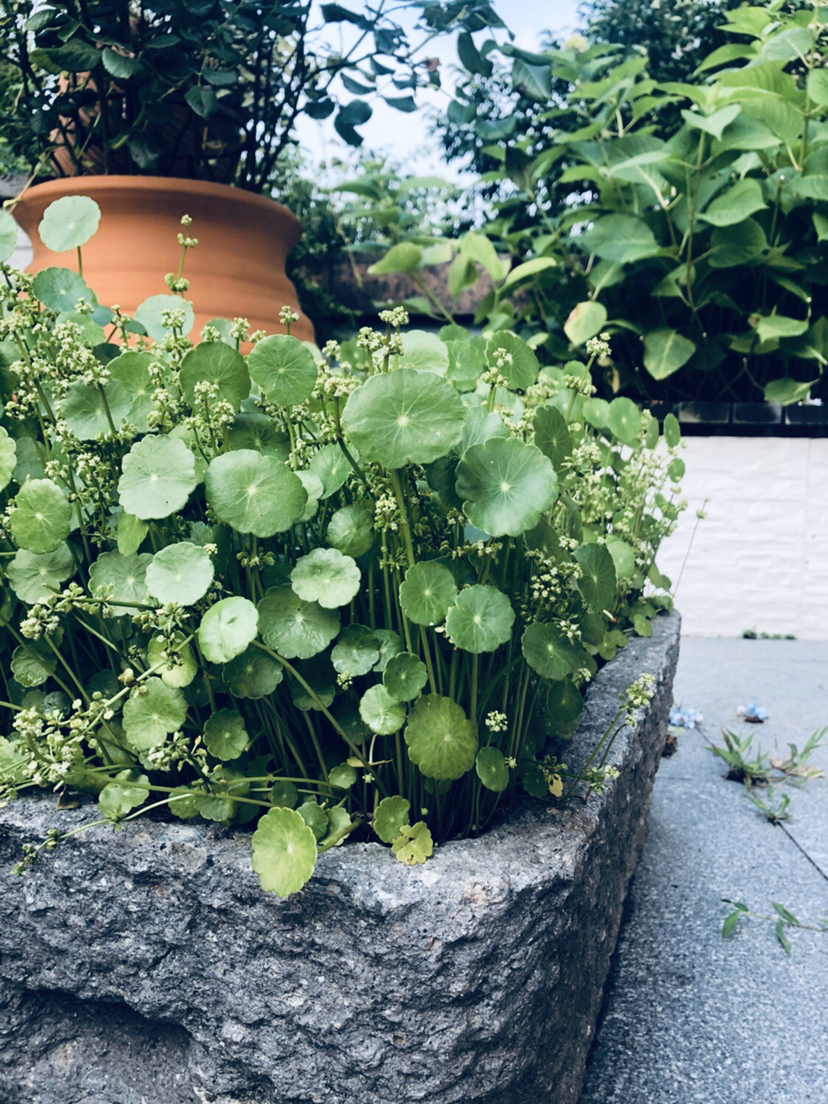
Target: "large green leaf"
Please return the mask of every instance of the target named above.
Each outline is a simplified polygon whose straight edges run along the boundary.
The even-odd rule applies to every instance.
[[[211,461],[205,477],[205,484],[208,503],[219,519],[241,533],[251,533],[259,537],[267,537],[289,529],[301,517],[307,502],[307,493],[300,479],[278,458],[252,450],[241,449],[219,455]]]
[[[578,589],[589,607],[599,612],[611,608],[615,601],[617,580],[612,556],[603,544],[582,544],[574,553],[582,571],[582,576],[578,581]]]
[[[390,694],[399,701],[406,702],[412,700],[417,697],[428,681],[428,674],[426,665],[416,656],[408,652],[401,652],[389,660],[383,674],[383,684]]]
[[[571,343],[575,346],[583,345],[587,340],[593,337],[603,329],[607,321],[607,311],[604,305],[595,301],[586,301],[577,304],[570,313],[564,326],[565,333]]]
[[[150,594],[163,604],[176,603],[183,606],[193,604],[205,595],[213,581],[214,573],[212,561],[209,555],[202,547],[184,541],[168,545],[156,553],[146,571],[146,586]]]
[[[306,602],[296,595],[291,586],[282,586],[269,589],[258,604],[259,624],[263,639],[269,647],[287,659],[295,658],[308,659],[323,651],[338,634],[340,629],[340,619],[337,610],[322,609],[316,602]]]
[[[384,798],[379,804],[374,812],[373,823],[373,829],[383,842],[390,844],[400,835],[400,829],[409,822],[410,802],[406,799],[398,795]]]
[[[769,246],[763,229],[753,218],[747,218],[742,222],[726,228],[715,230],[711,236],[711,248],[708,262],[711,268],[727,268],[750,264],[760,259]]]
[[[140,751],[147,750],[164,743],[167,735],[180,729],[184,723],[187,712],[187,702],[182,690],[168,686],[159,678],[151,677],[133,690],[123,709],[123,726],[132,747]]]
[[[303,402],[312,393],[317,377],[317,365],[309,349],[295,337],[287,335],[271,335],[258,342],[249,355],[248,364],[250,375],[259,386],[266,398],[277,405],[290,406]]]
[[[702,115],[699,111],[687,110],[682,110],[681,115],[686,124],[692,128],[702,130],[720,140],[725,129],[734,121],[741,111],[740,104],[730,104],[707,115]]]
[[[537,447],[516,438],[492,438],[468,449],[458,465],[456,486],[458,495],[464,500],[464,512],[476,527],[493,536],[508,535],[517,536],[536,525],[541,517],[555,502],[558,494],[557,476],[550,461]]]
[[[318,602],[320,606],[330,609],[346,605],[356,596],[360,589],[361,573],[359,568],[351,557],[343,554],[335,548],[315,548],[308,555],[300,557],[291,573],[291,586],[295,593],[306,602]]]
[[[196,405],[195,387],[197,383],[206,382],[216,386],[220,400],[230,403],[235,411],[250,392],[250,378],[243,356],[222,341],[202,343],[189,351],[182,361],[179,376],[179,387],[192,408]]]
[[[70,384],[60,404],[60,413],[72,434],[80,440],[93,440],[111,435],[120,430],[124,422],[129,419],[132,407],[132,400],[126,388],[116,379],[110,379],[105,386],[89,384],[77,379]]]
[[[696,350],[695,344],[675,330],[665,328],[654,330],[646,334],[644,344],[644,364],[650,374],[656,379],[664,379],[676,371],[686,363]]]
[[[273,692],[283,679],[283,670],[279,663],[268,654],[260,649],[252,645],[225,665],[224,670],[224,680],[233,697],[257,699],[265,697]]]
[[[65,196],[54,201],[47,207],[38,228],[39,235],[45,246],[54,252],[64,252],[76,249],[86,244],[97,231],[101,215],[100,207],[94,200],[85,196]]]
[[[134,770],[123,770],[117,774],[113,780],[105,785],[98,796],[99,806],[105,818],[117,821],[128,815],[131,811],[144,803],[149,795],[149,777]]]
[[[406,713],[405,706],[381,684],[375,684],[364,693],[360,701],[359,708],[360,717],[372,732],[382,735],[391,735],[399,730],[405,722]]]
[[[116,381],[124,387],[132,403],[126,419],[141,433],[148,433],[151,429],[148,418],[156,409],[153,393],[155,389],[149,369],[154,359],[146,352],[126,351],[111,361],[108,367],[112,381]]]
[[[96,596],[106,596],[112,616],[133,615],[138,612],[136,606],[152,605],[146,585],[147,570],[153,558],[150,554],[136,554],[125,556],[116,551],[102,553],[89,569],[89,583],[91,593]]]
[[[338,674],[353,678],[368,674],[379,660],[380,646],[379,640],[373,631],[364,626],[352,623],[343,629],[331,653],[331,659],[334,669]]]
[[[283,807],[270,809],[261,819],[253,836],[253,868],[258,875],[262,888],[283,898],[300,890],[310,878],[314,870],[317,853],[316,839],[313,832],[298,811]]]
[[[401,367],[423,372],[430,372],[445,377],[449,364],[449,352],[445,343],[436,335],[427,331],[413,329],[402,334],[402,348]]]
[[[198,631],[198,639],[201,650],[208,661],[215,663],[227,663],[243,653],[257,636],[259,617],[256,606],[245,597],[235,596],[220,600],[207,611],[201,621]]]
[[[316,452],[310,462],[308,470],[320,478],[324,487],[322,496],[325,500],[342,487],[353,470],[350,462],[345,455],[339,445],[329,444],[324,446]]]
[[[522,638],[522,652],[529,666],[543,678],[550,680],[562,680],[577,668],[580,654],[560,629],[552,625],[540,622],[534,622],[527,627]]]
[[[35,276],[32,285],[32,293],[46,308],[57,311],[74,311],[82,298],[88,304],[94,304],[95,296],[80,275],[71,269],[57,266],[41,269]]]
[[[478,742],[474,727],[460,706],[451,699],[434,693],[418,699],[411,710],[404,734],[410,760],[428,777],[440,780],[453,780],[459,778],[473,767],[478,748]]]
[[[416,624],[427,625],[440,624],[444,621],[449,608],[455,601],[457,594],[457,586],[453,575],[445,565],[429,561],[423,561],[409,567],[399,589],[400,602],[407,618]]]
[[[118,487],[121,505],[128,512],[143,520],[164,518],[183,508],[198,483],[194,455],[180,439],[162,435],[148,435],[136,442],[124,457]]]
[[[449,609],[446,619],[446,628],[449,639],[455,646],[472,653],[492,652],[510,639],[515,616],[515,612],[507,595],[493,586],[476,584],[461,591],[454,606]]]
[[[6,567],[8,580],[14,592],[20,600],[30,604],[44,601],[60,588],[60,584],[66,581],[75,573],[76,567],[74,558],[68,545],[62,542],[53,552],[38,554],[20,548]]]
[[[368,552],[374,543],[373,512],[365,503],[355,503],[339,509],[332,514],[326,532],[326,538],[329,544],[347,556],[358,557]]]
[[[482,784],[488,789],[494,792],[502,792],[508,788],[509,782],[509,769],[502,752],[498,749],[490,746],[481,748],[477,753],[475,765],[477,774]]]
[[[752,179],[744,179],[737,182],[729,189],[716,197],[699,216],[700,219],[718,227],[730,226],[741,222],[758,211],[766,207],[759,182]]]
[[[608,427],[619,441],[630,446],[636,444],[642,424],[642,415],[638,407],[631,399],[624,397],[617,397],[609,405],[607,423]]]
[[[534,443],[551,461],[556,471],[560,468],[561,463],[572,453],[573,443],[563,412],[551,405],[545,405],[538,408],[535,414],[533,423],[534,433]]]
[[[0,490],[4,489],[12,479],[17,463],[17,446],[14,438],[10,437],[5,428],[0,425]]]
[[[18,547],[34,553],[46,553],[55,551],[70,533],[72,508],[63,491],[50,479],[34,479],[23,484],[16,496],[10,522],[11,533]]]
[[[150,297],[138,306],[135,312],[135,320],[144,326],[149,336],[153,339],[159,341],[167,337],[173,330],[164,322],[166,311],[184,312],[184,324],[180,331],[181,335],[186,337],[191,331],[195,324],[195,316],[192,304],[178,296],[167,294],[160,294]]]
[[[184,688],[192,683],[198,672],[198,663],[190,645],[184,643],[185,638],[181,632],[175,632],[170,646],[163,636],[156,636],[151,639],[147,647],[147,656],[149,664],[156,669],[155,673],[159,675],[166,685],[177,688]]]
[[[503,360],[501,372],[505,377],[509,388],[517,390],[525,390],[538,380],[539,363],[536,355],[529,345],[515,334],[508,332],[498,332],[490,338],[486,346],[486,358],[490,366],[494,366],[497,361],[497,354],[501,349]]]
[[[204,729],[204,738],[207,749],[213,757],[223,761],[230,761],[239,757],[246,749],[250,741],[242,716],[234,710],[221,709],[207,720]]]
[[[410,463],[427,464],[448,452],[461,439],[465,418],[465,409],[460,397],[451,384],[432,374],[402,369],[391,373],[372,376],[350,395],[342,415],[342,424],[364,460],[395,469]]]
[[[582,236],[579,242],[586,251],[608,260],[623,263],[628,263],[656,255],[660,251],[660,247],[652,231],[644,221],[633,216],[617,214],[611,214],[599,218]]]

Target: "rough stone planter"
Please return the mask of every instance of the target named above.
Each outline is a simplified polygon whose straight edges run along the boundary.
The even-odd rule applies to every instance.
[[[679,618],[675,615],[656,621],[651,640],[636,639],[596,677],[569,761],[582,763],[617,711],[618,697],[643,670],[657,676],[656,697],[635,728],[619,735],[610,758],[621,774],[605,794],[558,812],[530,802],[483,838],[444,845],[424,867],[404,868],[381,845],[349,845],[323,856],[316,875],[302,893],[285,901],[263,894],[250,867],[250,837],[207,827],[139,821],[120,831],[95,828],[64,843],[25,878],[8,873],[24,842],[95,817],[94,807],[58,812],[51,798],[19,798],[0,812],[0,1099],[5,1104],[278,1104],[455,1104],[574,1104],[578,1096],[627,887],[642,845],[652,781],[663,748],[678,646]]]

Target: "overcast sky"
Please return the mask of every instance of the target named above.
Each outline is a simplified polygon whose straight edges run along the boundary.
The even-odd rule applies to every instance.
[[[374,115],[365,126],[360,128],[366,149],[390,154],[401,161],[410,173],[435,173],[456,178],[456,169],[440,164],[421,115],[403,114],[388,107],[380,101],[373,103]],[[578,0],[494,0],[494,6],[515,36],[515,43],[530,49],[537,48],[539,35],[546,30],[567,34],[576,30]],[[298,128],[299,139],[310,160],[315,163],[348,154],[347,149],[336,134],[330,120],[320,124],[303,117]],[[448,70],[457,60],[453,41],[436,39],[429,47],[429,53],[439,57],[445,74],[444,85],[450,92],[451,84]],[[421,92],[419,98],[422,103],[447,104],[449,99],[442,93],[435,93],[430,100],[427,93]],[[480,41],[485,37],[481,34],[475,37]],[[412,34],[412,42],[416,42],[416,35]]]

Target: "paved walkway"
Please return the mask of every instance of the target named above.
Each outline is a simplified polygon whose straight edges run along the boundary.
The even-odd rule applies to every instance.
[[[772,901],[780,902],[805,922],[828,918],[828,780],[813,781],[801,788],[787,786],[793,819],[776,828],[759,815],[738,784],[724,780],[725,764],[705,749],[708,741],[721,744],[722,725],[741,735],[754,732],[754,746],[785,754],[789,740],[801,747],[814,730],[828,725],[828,642],[683,639],[674,700],[705,715],[700,730],[683,732],[676,755],[662,761],[653,794],[649,838],[631,890],[604,1011],[580,1104],[828,1104],[828,934],[792,930],[790,958],[777,943],[772,922],[743,920],[731,940],[721,940],[721,927],[728,910],[721,897],[743,901],[759,913],[772,914]],[[735,711],[753,699],[770,711],[765,724],[749,725]],[[828,743],[811,761],[828,772]]]

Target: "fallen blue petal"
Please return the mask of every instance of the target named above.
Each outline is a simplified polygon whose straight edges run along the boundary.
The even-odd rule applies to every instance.
[[[739,706],[737,709],[737,715],[743,716],[745,720],[754,723],[761,723],[768,718],[769,714],[768,710],[754,701],[750,701],[746,706]]]
[[[669,719],[669,724],[674,727],[679,727],[687,729],[693,729],[697,728],[703,719],[703,715],[699,712],[691,708],[685,708],[681,706],[675,706],[670,710]]]

